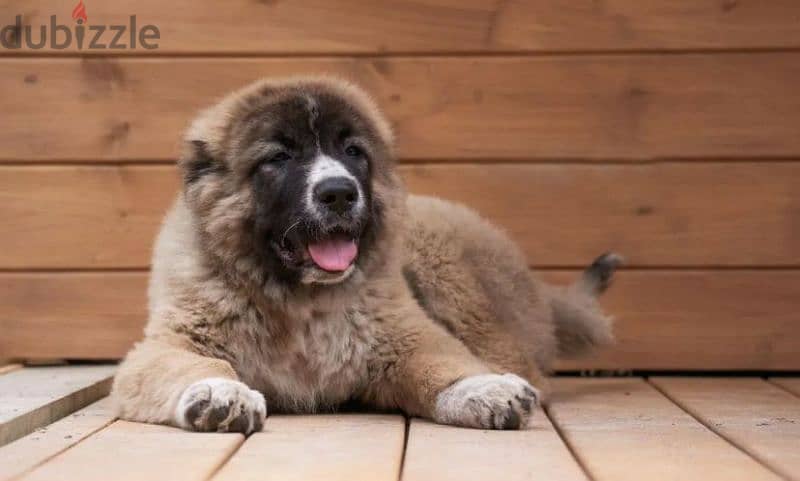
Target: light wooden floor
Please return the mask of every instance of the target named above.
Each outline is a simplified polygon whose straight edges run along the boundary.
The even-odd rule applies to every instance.
[[[547,413],[539,412],[529,430],[496,432],[452,428],[395,415],[354,414],[305,416],[271,416],[262,432],[246,438],[238,434],[190,433],[171,428],[115,420],[107,397],[113,366],[83,366],[79,367],[0,368],[0,480],[209,480],[408,480],[452,479],[460,481],[500,479],[625,481],[630,480],[800,480],[800,378],[709,378],[685,377],[617,378],[556,378],[556,395]]]

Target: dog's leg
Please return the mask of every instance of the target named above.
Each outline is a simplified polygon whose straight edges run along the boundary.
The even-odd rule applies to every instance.
[[[266,404],[262,394],[249,388],[238,380],[235,372],[227,361],[203,356],[165,343],[150,340],[137,345],[128,355],[121,365],[114,380],[113,395],[120,417],[129,420],[176,425],[188,430],[205,431],[233,431],[247,433],[260,430],[266,415]]]
[[[397,407],[409,414],[425,417],[444,424],[487,429],[517,429],[526,426],[528,418],[539,401],[539,392],[522,378],[511,373],[497,374],[472,354],[461,342],[427,318],[418,306],[410,304],[393,312],[387,310],[385,304],[380,318],[385,329],[377,347],[378,355],[372,381],[365,395],[366,401],[385,407]]]

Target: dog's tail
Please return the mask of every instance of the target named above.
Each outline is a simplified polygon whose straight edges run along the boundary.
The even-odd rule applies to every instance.
[[[597,347],[613,343],[612,319],[600,310],[597,299],[610,285],[615,271],[623,262],[623,257],[614,253],[606,253],[597,258],[584,272],[580,280],[565,288],[553,288],[551,299],[559,357],[569,358],[586,353]]]

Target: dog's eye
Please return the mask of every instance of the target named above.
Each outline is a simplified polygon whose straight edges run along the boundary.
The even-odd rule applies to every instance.
[[[353,157],[360,157],[364,154],[363,153],[362,149],[355,145],[348,145],[350,146],[346,147],[345,152],[348,156]]]
[[[291,155],[288,153],[284,151],[280,151],[272,156],[270,159],[271,164],[272,163],[282,163],[287,161],[291,159]]]
[[[265,156],[258,161],[258,167],[273,166],[279,166],[288,161],[291,160],[291,156],[288,152],[284,151],[279,151],[277,153]]]

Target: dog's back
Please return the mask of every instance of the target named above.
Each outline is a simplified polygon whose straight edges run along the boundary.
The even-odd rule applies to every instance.
[[[612,340],[610,319],[601,313],[595,300],[597,294],[605,288],[616,264],[604,270],[597,263],[574,285],[567,287],[550,286],[539,280],[531,271],[521,250],[507,235],[474,212],[460,205],[434,198],[411,195],[408,201],[409,220],[406,234],[404,275],[417,300],[431,318],[443,325],[480,357],[498,368],[530,376],[531,370],[549,372],[555,357],[575,355],[592,347]]]

